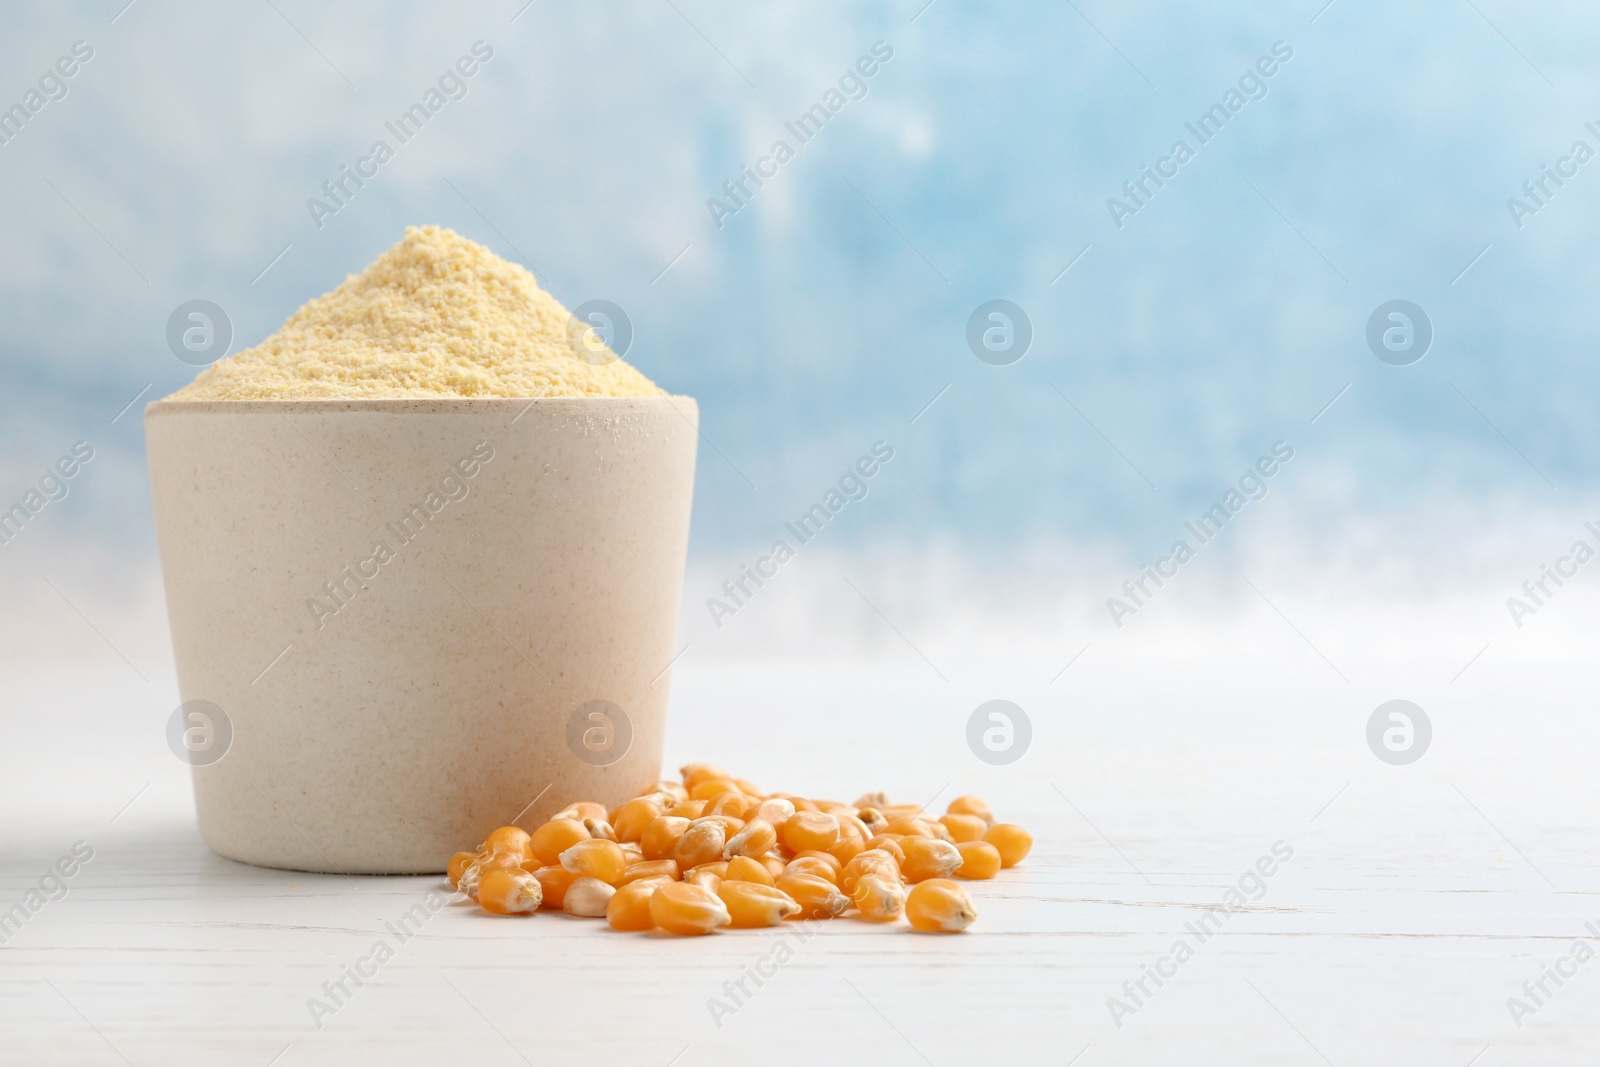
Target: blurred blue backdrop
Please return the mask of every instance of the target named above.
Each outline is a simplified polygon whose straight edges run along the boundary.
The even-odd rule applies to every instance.
[[[407,9],[270,0],[235,5],[105,0],[0,14],[0,107],[22,102],[81,40],[93,53],[1,148],[0,496],[9,503],[77,439],[93,442],[97,461],[29,535],[103,555],[113,588],[154,561],[138,408],[192,376],[163,339],[169,313],[197,296],[224,306],[243,348],[379,254],[411,223],[440,222],[528,265],[566,305],[607,298],[626,309],[636,333],[628,358],[666,388],[699,398],[704,432],[691,554],[706,578],[686,593],[691,608],[824,492],[877,439],[893,443],[895,459],[827,534],[830,553],[937,553],[955,568],[1015,564],[1020,597],[1040,574],[1093,561],[1079,603],[1104,623],[1103,601],[1280,439],[1296,449],[1256,535],[1322,560],[1353,553],[1358,575],[1400,559],[1368,593],[1505,559],[1509,594],[1591,502],[1595,465],[1595,222],[1600,164],[1560,164],[1580,139],[1597,150],[1593,5],[1444,0],[1399,6],[1347,0],[1242,5],[1071,3],[718,4],[683,0],[600,6],[525,0]],[[307,203],[480,40],[494,56],[336,215],[315,224]],[[1365,341],[1369,314],[1396,297],[1424,308],[1435,332],[1427,357],[1407,367],[1380,362]],[[973,309],[997,297],[1021,306],[1033,328],[1026,357],[1005,367],[978,360],[965,339]],[[786,129],[876,48],[892,54],[804,145]],[[782,138],[797,150],[740,210],[719,220],[707,203]],[[1120,221],[1107,204],[1183,139],[1195,156]],[[1242,85],[1242,105],[1204,145],[1187,126]],[[1498,532],[1553,513],[1559,532],[1506,551]],[[1528,195],[1546,165],[1575,173]],[[1516,219],[1510,197],[1539,209]]]

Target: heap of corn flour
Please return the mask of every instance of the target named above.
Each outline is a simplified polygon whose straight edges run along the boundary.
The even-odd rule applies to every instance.
[[[179,401],[342,398],[537,397],[635,397],[664,395],[656,385],[603,346],[592,331],[574,327],[574,319],[558,301],[539,287],[532,273],[445,228],[428,226],[408,228],[403,239],[330,293],[308,302],[262,343],[216,363],[167,399]]]

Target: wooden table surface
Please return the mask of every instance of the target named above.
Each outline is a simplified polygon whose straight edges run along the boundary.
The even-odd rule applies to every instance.
[[[601,923],[548,914],[506,921],[452,902],[403,939],[389,929],[443,880],[320,876],[247,867],[210,855],[194,829],[187,771],[166,751],[160,734],[173,694],[105,673],[15,672],[3,700],[8,733],[0,907],[10,907],[80,840],[94,855],[0,950],[0,1062],[101,1064],[624,1063],[660,1067],[708,1063],[1435,1064],[1448,1067],[1596,1062],[1600,1057],[1600,963],[1587,962],[1600,922],[1593,819],[1600,787],[1591,768],[1593,728],[1521,746],[1489,695],[1439,716],[1435,751],[1411,767],[1385,766],[1364,749],[1360,730],[1370,707],[1343,693],[1299,707],[1246,694],[1190,694],[1161,715],[1111,711],[1114,686],[1029,684],[1004,695],[898,668],[683,666],[675,682],[668,760],[712,759],[773,788],[849,799],[872,787],[916,802],[977,791],[1038,840],[1024,866],[972,887],[981,918],[962,936],[927,936],[845,920],[684,940],[612,933]],[[965,719],[980,701],[1000,694],[1019,701],[1034,720],[1034,747],[1012,766],[988,767],[965,749]],[[382,940],[393,954],[334,1011],[315,1019],[309,1001]],[[1535,1004],[1522,989],[1553,967],[1569,973]],[[1251,901],[1204,919],[1243,880]],[[1276,848],[1291,855],[1258,881],[1249,872]],[[1511,996],[1533,1009],[1513,1019]]]

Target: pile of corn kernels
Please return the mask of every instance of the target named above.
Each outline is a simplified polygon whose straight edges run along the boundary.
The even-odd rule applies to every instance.
[[[1021,861],[1032,847],[1032,836],[1020,826],[996,822],[988,804],[973,795],[956,798],[943,816],[931,818],[916,804],[891,804],[882,793],[863,795],[854,805],[763,791],[709,764],[691,764],[681,769],[682,782],[667,781],[611,810],[592,802],[576,802],[530,833],[512,825],[494,830],[476,852],[458,852],[447,865],[450,884],[496,915],[530,914],[542,908],[605,920],[616,930],[698,935],[724,927],[769,927],[791,919],[840,917],[851,911],[863,920],[885,923],[904,918],[919,932],[957,932],[977,918],[972,898],[955,879],[988,879]]]

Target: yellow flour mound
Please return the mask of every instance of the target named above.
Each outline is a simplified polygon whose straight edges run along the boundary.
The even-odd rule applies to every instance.
[[[536,282],[532,273],[443,227],[409,227],[402,240],[332,292],[308,302],[262,343],[218,362],[166,399],[175,401],[339,398],[536,397],[635,397],[664,395],[661,389],[609,350]]]

